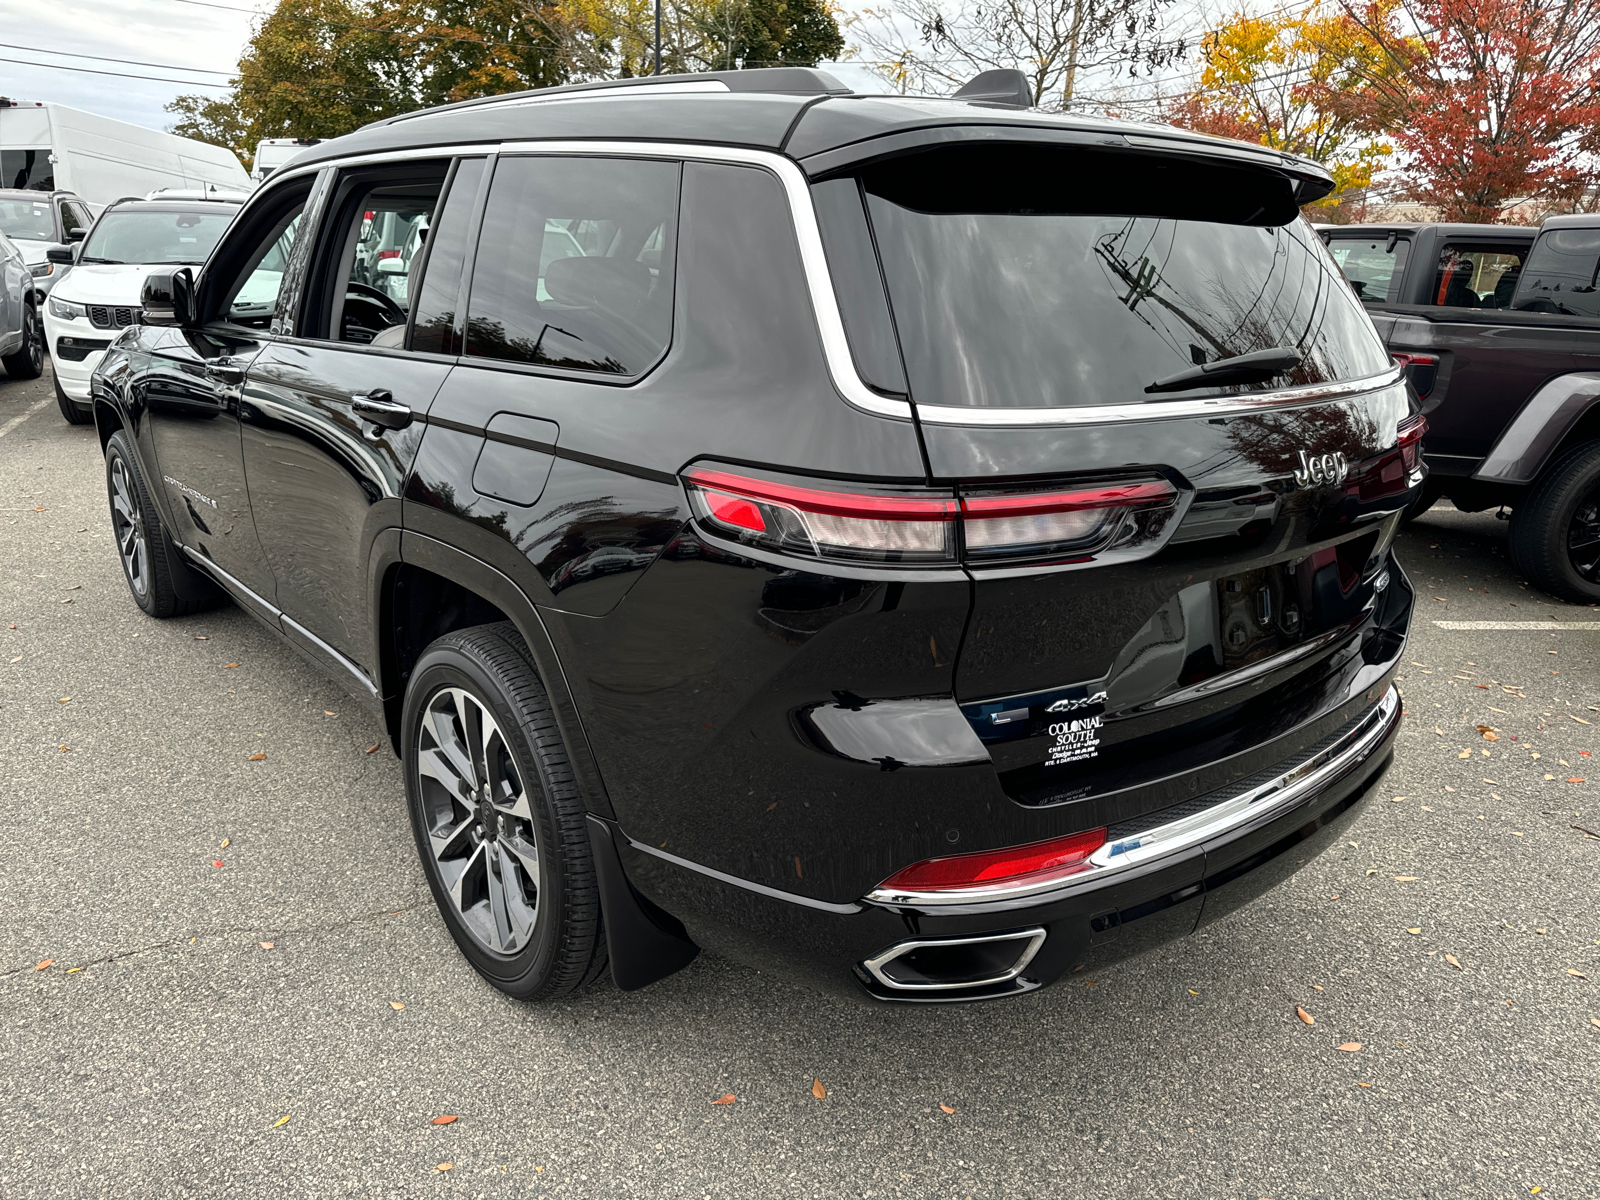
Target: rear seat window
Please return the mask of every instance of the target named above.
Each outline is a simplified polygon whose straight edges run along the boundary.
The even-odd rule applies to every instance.
[[[1144,402],[1147,385],[1204,363],[1285,346],[1301,351],[1303,361],[1268,387],[1378,375],[1390,362],[1358,302],[1310,227],[1299,218],[1287,179],[1264,171],[1155,156],[1037,146],[959,147],[902,157],[862,175],[913,399],[920,404],[985,407],[1080,407]],[[1250,389],[1199,384],[1193,394]]]
[[[1600,294],[1596,288],[1597,273],[1600,269],[1600,229],[1588,228],[1571,229],[1558,228],[1544,231],[1534,244],[1511,305],[1515,310],[1588,317],[1600,316]]]
[[[503,158],[496,167],[479,238],[468,307],[467,355],[476,357],[619,375],[635,375],[655,364],[670,339],[679,165],[660,161],[532,156]]]
[[[1519,247],[1489,244],[1456,244],[1446,244],[1441,253],[1431,302],[1437,306],[1488,309],[1508,309],[1520,278],[1525,250]]]

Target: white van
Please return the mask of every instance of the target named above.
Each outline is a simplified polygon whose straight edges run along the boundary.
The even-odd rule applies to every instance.
[[[306,147],[318,144],[324,139],[316,138],[269,138],[258,141],[251,178],[257,183],[262,182]]]
[[[252,185],[236,155],[224,148],[52,103],[22,102],[0,98],[0,186],[47,192],[57,190],[74,191],[96,212],[122,197],[143,196],[159,188],[220,188],[247,192]]]

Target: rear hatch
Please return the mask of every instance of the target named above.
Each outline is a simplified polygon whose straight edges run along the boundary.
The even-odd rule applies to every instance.
[[[1420,482],[1412,401],[1363,309],[1298,209],[1305,183],[1273,169],[1190,153],[993,142],[942,146],[858,167],[815,188],[833,263],[843,245],[872,245],[881,269],[892,339],[864,295],[858,272],[835,271],[858,366],[869,385],[907,395],[916,409],[932,486],[956,488],[965,509],[963,555],[975,598],[955,676],[958,702],[992,755],[1003,790],[1022,806],[1081,805],[1082,826],[1116,825],[1209,794],[1304,752],[1361,715],[1399,651],[1410,595],[1387,553],[1411,489]]]

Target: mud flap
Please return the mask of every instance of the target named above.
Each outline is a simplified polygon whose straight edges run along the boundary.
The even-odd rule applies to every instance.
[[[627,879],[614,840],[611,824],[591,813],[587,819],[601,897],[603,921],[612,975],[620,991],[638,990],[680,970],[696,957],[700,948],[690,941],[680,922],[637,893]]]

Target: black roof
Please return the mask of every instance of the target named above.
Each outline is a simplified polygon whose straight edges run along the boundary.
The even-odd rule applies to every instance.
[[[984,99],[857,95],[827,73],[809,68],[772,68],[642,78],[537,90],[463,102],[390,118],[301,151],[290,170],[355,154],[506,141],[558,139],[617,139],[726,145],[783,152],[800,162],[812,176],[884,152],[942,140],[1068,140],[1116,148],[1132,148],[1214,156],[1279,170],[1304,181],[1312,199],[1327,192],[1333,183],[1320,164],[1259,146],[1216,139],[1162,125],[1069,114],[1046,114]]]

